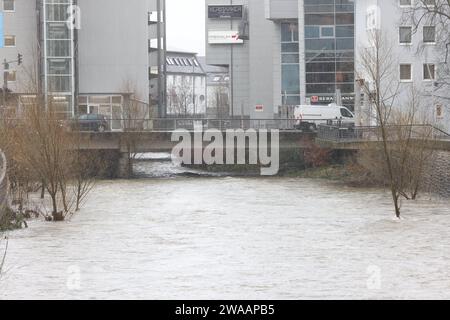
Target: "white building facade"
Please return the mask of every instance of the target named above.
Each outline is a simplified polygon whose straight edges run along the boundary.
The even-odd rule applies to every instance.
[[[71,117],[79,113],[101,113],[111,119],[119,117],[124,104],[131,94],[148,107],[150,102],[150,88],[152,53],[149,42],[153,38],[150,18],[156,7],[156,0],[127,1],[119,0],[0,0],[0,11],[4,44],[0,49],[1,60],[12,61],[9,65],[7,88],[18,95],[29,93],[44,94],[46,101],[57,107],[62,116]],[[23,56],[23,64],[19,65],[15,62],[19,53]],[[112,123],[113,128],[120,125]]]
[[[445,55],[442,51],[442,43],[440,43],[439,34],[442,30],[436,25],[424,19],[417,28],[411,17],[412,9],[418,6],[417,0],[357,0],[356,5],[356,21],[355,26],[357,37],[357,54],[361,53],[369,44],[374,32],[379,32],[384,48],[390,50],[394,70],[392,77],[397,78],[392,82],[399,86],[394,90],[397,94],[394,106],[401,108],[411,108],[412,91],[416,91],[421,100],[417,116],[421,120],[435,125],[450,132],[450,99],[449,88],[443,85],[442,79],[449,76],[443,73],[449,69],[445,65]],[[356,72],[363,70],[361,60],[356,58]],[[374,119],[364,119],[365,124],[374,124]],[[368,114],[367,110],[360,110],[364,115]],[[364,74],[358,75],[364,79]]]
[[[167,83],[167,117],[204,117],[206,114],[207,94],[206,79],[206,74],[197,58],[195,53],[176,51],[169,51],[166,53]]]

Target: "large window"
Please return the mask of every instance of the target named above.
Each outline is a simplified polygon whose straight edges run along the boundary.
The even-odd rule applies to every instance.
[[[400,67],[400,80],[403,82],[408,82],[412,81],[412,65],[410,64],[401,64]]]
[[[46,39],[44,56],[46,69],[47,73],[45,78],[47,93],[66,97],[66,100],[63,104],[61,101],[61,112],[66,112],[70,113],[73,106],[73,101],[75,101],[73,94],[74,90],[73,57],[74,47],[72,30],[69,29],[66,23],[69,13],[69,7],[73,1],[71,0],[47,0],[42,2],[45,7],[45,21],[42,22],[45,28]]]
[[[4,46],[7,47],[15,47],[16,45],[16,37],[12,35],[5,35],[4,38]]]
[[[424,64],[423,67],[423,79],[428,81],[435,80],[435,65],[433,64]]]
[[[3,0],[3,11],[15,11],[15,0]]]
[[[282,68],[282,97],[283,105],[296,105],[300,104],[300,84],[299,47],[299,42],[298,23],[281,23],[281,52],[282,60],[281,58]]]
[[[404,27],[399,27],[399,40],[400,44],[411,44],[412,42],[412,27],[408,26],[402,26]]]
[[[355,12],[354,1],[350,0],[305,0],[305,49],[306,81],[306,97],[318,96],[317,104],[325,104],[333,102],[338,91],[342,94],[344,104],[352,108],[354,103],[354,67],[355,55],[354,51],[355,43],[354,10]]]
[[[423,42],[426,43],[435,43],[436,41],[436,30],[435,26],[424,26],[423,29]]]

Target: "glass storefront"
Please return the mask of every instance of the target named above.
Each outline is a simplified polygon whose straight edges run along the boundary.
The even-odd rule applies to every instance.
[[[80,96],[78,100],[79,104],[78,109],[76,113],[79,115],[86,114],[100,114],[104,116],[110,122],[110,126],[112,130],[121,130],[123,127],[123,106],[124,100],[123,96],[119,95],[90,95],[88,96]]]
[[[353,0],[305,0],[305,51],[306,73],[306,97],[318,97],[316,104],[327,104],[333,102],[337,91],[340,90],[343,104],[353,109],[354,105],[354,85],[355,79],[354,72],[355,54],[354,13],[355,9]]]

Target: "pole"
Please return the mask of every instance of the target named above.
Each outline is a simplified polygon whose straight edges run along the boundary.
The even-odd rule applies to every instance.
[[[161,4],[161,0],[157,0],[156,4],[157,6],[157,48],[158,78],[157,83],[158,81],[158,109],[159,117],[162,118],[164,117],[163,105],[162,84],[162,43],[161,38],[162,36],[161,31],[162,23]]]
[[[193,94],[192,93],[193,108],[194,118],[196,115],[196,109],[195,92],[195,64],[194,62],[195,58],[192,58],[191,62],[192,64],[193,70],[192,74],[192,78]]]
[[[166,4],[166,0],[163,0],[162,6],[163,8],[163,40],[163,72],[163,113],[164,117],[167,117],[167,65],[166,61],[167,55],[167,21]]]
[[[234,63],[234,57],[233,44],[230,44],[230,93],[231,113],[232,120],[234,117],[234,69],[233,71]],[[233,31],[233,20],[234,19],[230,18],[230,31]],[[230,5],[233,5],[233,0],[230,0]]]
[[[8,70],[8,64],[6,60],[6,58],[3,63],[3,69],[4,67],[3,76],[3,81],[2,98],[2,104],[5,109],[6,107],[6,101],[7,83],[7,79],[8,73],[7,68]]]

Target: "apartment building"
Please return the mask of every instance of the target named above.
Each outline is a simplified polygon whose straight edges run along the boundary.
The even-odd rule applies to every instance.
[[[356,1],[356,21],[357,49],[358,53],[370,46],[374,31],[379,32],[385,50],[390,50],[391,61],[394,69],[393,73],[394,81],[398,86],[394,90],[396,107],[411,108],[411,100],[413,90],[419,97],[417,115],[424,121],[433,123],[448,131],[450,130],[450,95],[447,87],[443,85],[443,78],[448,76],[448,66],[446,66],[446,56],[439,35],[442,31],[440,26],[424,18],[417,27],[412,18],[413,9],[420,5],[417,0],[366,0],[364,1]],[[364,69],[358,58],[355,69],[360,70]],[[367,124],[374,123],[374,117],[363,120]],[[360,110],[364,116],[371,113],[366,110]],[[429,5],[433,5],[434,1],[429,1]],[[364,79],[364,74],[359,75]]]
[[[23,106],[32,94],[42,94],[47,102],[56,107],[62,116],[71,117],[78,113],[100,113],[110,118],[120,118],[124,104],[131,96],[149,108],[150,103],[163,109],[164,97],[160,93],[165,91],[159,78],[162,73],[158,61],[163,60],[165,23],[163,21],[164,0],[143,0],[137,1],[105,0],[0,0],[1,39],[0,56],[1,60],[10,62],[7,71],[7,87],[14,95],[22,97],[20,101]],[[22,54],[23,62],[20,66],[17,61],[18,54]],[[112,123],[113,128],[119,129],[120,123]]]

